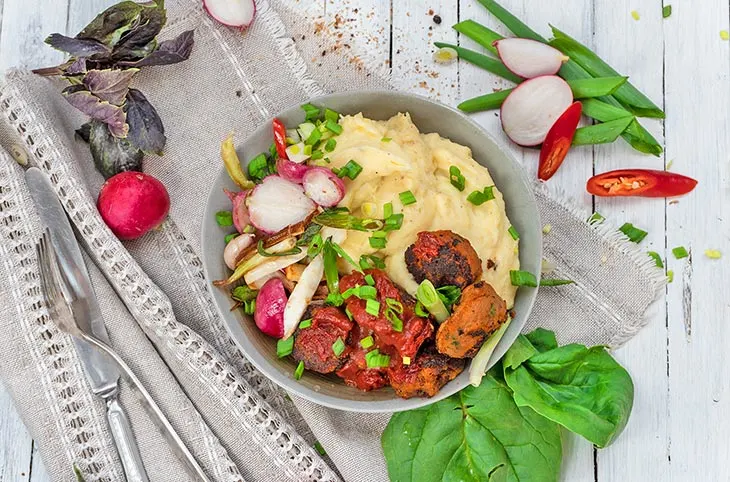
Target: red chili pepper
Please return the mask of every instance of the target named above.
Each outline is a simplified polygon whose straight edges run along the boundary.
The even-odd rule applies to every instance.
[[[286,151],[287,146],[286,141],[286,128],[282,122],[275,117],[273,120],[273,129],[275,145],[279,158],[287,160],[288,158]]]
[[[679,174],[656,170],[638,169],[631,169],[627,170],[616,170],[597,175],[588,180],[586,188],[589,193],[599,196],[630,196],[653,197],[667,197],[683,195],[688,193],[694,189],[698,182],[692,178]]]
[[[579,102],[574,102],[557,120],[550,129],[542,146],[540,154],[540,159],[538,171],[538,179],[546,181],[552,177],[561,165],[567,154],[571,146],[582,112],[582,104]]]

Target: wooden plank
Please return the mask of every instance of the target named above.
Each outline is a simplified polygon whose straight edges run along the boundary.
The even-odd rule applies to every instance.
[[[11,398],[4,386],[0,384],[0,481],[14,481],[27,480],[30,472],[31,462],[31,448],[32,440],[15,409]]]
[[[29,482],[50,482],[51,478],[46,470],[44,465],[41,459],[40,454],[38,450],[38,444],[34,442],[33,444],[32,457],[32,466]]]
[[[730,283],[730,263],[726,260],[730,253],[730,168],[727,155],[730,150],[730,123],[727,112],[730,101],[730,68],[729,43],[720,39],[720,30],[728,30],[728,0],[708,0],[689,4],[674,1],[672,15],[664,24],[666,100],[668,116],[666,123],[667,159],[674,159],[672,170],[699,179],[699,186],[692,194],[667,205],[668,236],[666,247],[685,246],[693,253],[690,259],[675,260],[670,255],[669,266],[676,273],[674,282],[669,287],[668,315],[670,368],[669,401],[671,471],[667,480],[727,480],[730,469],[730,451],[727,440],[730,397],[727,373],[730,369],[727,347],[730,343],[728,287]],[[710,248],[723,250],[724,260],[707,259],[702,252]]]
[[[635,338],[616,353],[616,358],[631,372],[635,387],[635,398],[632,416],[622,436],[609,448],[598,451],[598,480],[618,480],[627,481],[668,480],[668,459],[667,390],[665,306],[663,292],[661,298],[651,311],[649,325]],[[593,48],[599,55],[620,72],[631,77],[631,82],[661,107],[663,93],[663,46],[661,41],[663,24],[661,0],[645,1],[638,7],[630,0],[616,0],[612,2],[596,2]],[[657,251],[664,256],[665,231],[664,201],[658,200],[595,198],[596,210],[618,225],[628,221],[650,233],[641,244],[642,249]],[[613,144],[595,147],[595,172],[632,167],[664,169],[664,159],[638,153],[630,148],[625,142],[620,141]],[[661,141],[661,123],[642,119],[643,124]],[[639,8],[639,21],[634,19],[631,12],[635,8]]]
[[[574,0],[556,9],[553,2],[520,2],[506,0],[500,3],[542,35],[549,35],[548,22],[558,25],[581,38],[591,38],[592,3]],[[592,209],[590,197],[585,194],[585,181],[592,174],[593,156],[592,149],[585,147],[571,151],[560,170],[549,182],[549,186],[559,191],[563,191],[574,200],[574,204],[588,217]],[[594,479],[594,457],[592,445],[574,434],[566,434],[564,446],[563,480],[581,482]],[[466,99],[489,92],[495,89],[510,88],[511,84],[465,62],[460,62],[460,99]],[[520,148],[511,143],[502,132],[498,114],[494,111],[476,114],[472,117],[503,143],[522,163],[531,178],[536,178],[539,151]],[[460,20],[472,19],[497,31],[506,36],[511,35],[484,7],[473,0],[460,0]],[[482,52],[482,48],[470,39],[460,36],[459,45]]]
[[[68,0],[69,6],[67,23],[66,28],[68,35],[74,35],[86,26],[94,17],[107,8],[119,2],[117,0]]]

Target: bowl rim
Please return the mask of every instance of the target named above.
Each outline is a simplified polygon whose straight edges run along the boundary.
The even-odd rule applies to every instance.
[[[309,401],[330,408],[349,412],[372,413],[389,413],[421,408],[443,400],[469,386],[468,377],[457,383],[458,377],[448,383],[433,397],[416,397],[408,399],[397,397],[386,400],[349,400],[319,392],[301,384],[292,377],[284,375],[275,367],[261,363],[244,348],[241,339],[247,339],[231,327],[231,320],[235,321],[237,330],[243,330],[235,319],[230,316],[229,309],[220,306],[215,295],[210,295],[228,334],[233,340],[238,349],[254,367],[281,388]],[[494,136],[483,127],[462,112],[455,108],[422,95],[401,91],[381,90],[359,90],[343,92],[335,92],[311,98],[302,103],[308,103],[326,105],[328,99],[345,95],[388,96],[397,96],[428,103],[438,108],[447,110],[460,117],[482,135],[486,136],[513,165],[517,167],[523,185],[527,187],[525,194],[530,205],[534,207],[534,212],[539,221],[540,214],[532,186],[525,170],[510,151]],[[201,224],[201,260],[206,281],[210,289],[218,289],[212,285],[205,254],[207,250],[206,231],[206,222]],[[281,110],[264,120],[259,127],[249,134],[238,146],[244,145],[265,126],[270,125],[274,119],[300,105],[292,105]],[[524,318],[520,331],[527,322],[533,310],[537,295],[538,289],[534,288],[524,295],[528,297],[526,309],[522,310]],[[215,180],[207,195],[204,211],[206,214],[216,194]],[[543,244],[539,241],[536,255],[541,259],[543,254]],[[216,181],[225,169],[221,162]],[[469,369],[470,359],[461,375]],[[504,342],[504,338],[497,345],[498,349]],[[251,344],[251,349],[257,351],[256,347]],[[514,339],[509,342],[509,347],[514,343]],[[539,282],[539,271],[536,275]],[[266,357],[259,353],[262,358]]]

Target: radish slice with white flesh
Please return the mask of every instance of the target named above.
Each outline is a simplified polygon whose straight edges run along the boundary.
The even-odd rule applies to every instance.
[[[563,63],[570,59],[552,46],[534,40],[522,38],[505,38],[494,42],[493,44],[506,68],[516,75],[527,79],[531,79],[539,76],[556,74],[560,69]]]
[[[539,145],[544,141],[550,129],[558,118],[573,103],[573,95],[570,87],[562,78],[552,75],[547,75],[528,80],[517,86],[507,97],[502,104],[501,113],[501,119],[503,130],[510,139],[517,144],[526,147]]]
[[[291,161],[293,160],[279,159],[276,162],[276,168],[279,175],[286,180],[294,183],[301,184],[305,175],[309,168],[306,164],[301,164]]]
[[[265,178],[253,191],[247,198],[247,205],[251,222],[256,228],[268,234],[272,234],[280,231],[288,226],[295,224],[304,220],[316,209],[316,205],[305,193],[302,187],[279,176],[272,175]]]
[[[263,263],[262,263],[245,274],[244,279],[247,285],[255,283],[266,276],[285,268],[302,260],[307,254],[305,249],[302,249],[300,253],[296,254],[272,257]]]
[[[284,313],[284,339],[290,337],[296,329],[307,307],[311,301],[322,279],[324,272],[324,263],[322,254],[318,254],[307,266],[302,273],[298,282],[289,297]]]
[[[276,338],[281,338],[284,333],[284,312],[287,302],[287,298],[283,283],[279,278],[272,278],[265,283],[257,295],[254,316],[254,320],[257,326],[263,333]]]
[[[203,0],[203,6],[206,12],[213,18],[220,23],[227,26],[238,28],[244,31],[252,22],[256,12],[256,8],[254,0]]]
[[[250,219],[248,209],[245,202],[247,197],[251,191],[247,191],[245,192],[240,192],[236,194],[232,201],[232,215],[234,226],[239,233],[243,233],[244,229],[250,224]]]
[[[343,181],[329,169],[322,167],[313,167],[306,172],[303,179],[303,184],[306,195],[321,207],[331,207],[335,206],[343,199],[345,192],[345,186]]]
[[[237,236],[228,242],[224,250],[224,261],[230,270],[235,270],[236,266],[241,259],[241,255],[245,249],[252,245],[255,239],[255,235],[251,234],[242,234]]]
[[[487,338],[472,361],[469,370],[469,381],[472,386],[477,387],[481,384],[481,380],[486,372],[493,354],[494,350],[506,331],[511,322],[511,317],[508,317],[499,329]]]

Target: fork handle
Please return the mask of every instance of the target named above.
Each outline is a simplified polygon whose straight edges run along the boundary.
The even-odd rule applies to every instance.
[[[202,482],[212,482],[185,444],[155,401],[123,359],[109,346],[94,337],[82,332],[77,332],[77,336],[81,337],[86,341],[105,353],[115,362],[131,385],[143,406],[150,416],[153,422],[168,442],[176,456],[185,466],[191,476]]]
[[[127,481],[128,482],[149,482],[138,447],[127,416],[123,408],[119,403],[116,394],[106,399],[107,405],[107,418],[111,433],[114,439]]]

